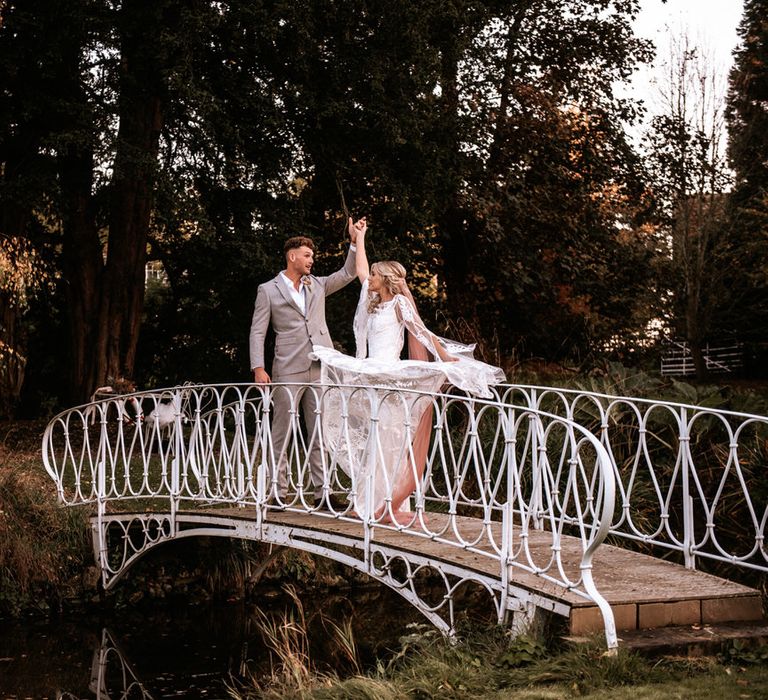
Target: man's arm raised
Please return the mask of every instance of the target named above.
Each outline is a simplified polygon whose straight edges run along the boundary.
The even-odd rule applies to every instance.
[[[350,248],[343,268],[325,278],[325,292],[326,296],[335,292],[342,288],[352,280],[357,275],[356,266],[356,252],[355,247],[359,230],[366,228],[364,217],[354,224],[350,216],[348,226],[348,231],[350,238]]]

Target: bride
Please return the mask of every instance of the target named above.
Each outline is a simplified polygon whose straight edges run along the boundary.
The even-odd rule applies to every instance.
[[[366,223],[364,218],[354,225],[357,234],[356,271],[362,287],[354,322],[356,357],[352,358],[331,348],[313,346],[313,357],[321,362],[321,380],[330,387],[324,392],[321,425],[326,449],[352,480],[351,496],[356,514],[365,519],[370,513],[378,523],[412,524],[416,515],[409,511],[409,498],[415,489],[417,502],[422,502],[421,482],[431,435],[432,394],[448,383],[475,395],[490,397],[489,385],[505,381],[503,370],[472,359],[473,347],[441,338],[430,332],[421,320],[405,280],[407,272],[399,262],[385,261],[369,265],[365,248]],[[400,360],[406,328],[408,332],[408,360]]]

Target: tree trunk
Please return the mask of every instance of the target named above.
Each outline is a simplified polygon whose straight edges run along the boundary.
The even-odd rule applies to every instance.
[[[104,295],[108,303],[103,306],[99,322],[99,376],[132,378],[144,299],[144,273],[147,243],[153,199],[154,167],[157,158],[159,134],[162,126],[162,99],[156,94],[134,94],[125,99],[121,115],[119,145],[112,188],[112,202]]]
[[[56,69],[54,104],[64,105],[56,116],[57,128],[67,136],[57,156],[58,179],[62,198],[62,259],[68,320],[69,355],[66,382],[69,400],[79,403],[86,400],[94,388],[94,374],[93,351],[97,335],[96,323],[102,298],[103,257],[92,199],[94,168],[92,113],[81,76],[84,38],[71,28],[66,40],[62,42],[60,62]]]
[[[508,112],[510,107],[515,76],[518,69],[518,57],[519,37],[523,23],[532,4],[531,0],[519,1],[510,18],[507,32],[505,54],[500,82],[498,86],[499,98],[499,107],[495,121],[493,140],[489,151],[488,168],[490,172],[495,174],[499,171],[504,142],[509,138],[507,124],[509,120]]]
[[[708,372],[702,346],[703,344],[701,329],[698,319],[700,312],[697,294],[689,293],[687,301],[686,316],[687,338],[689,345],[694,366],[696,379],[702,381],[707,379]]]
[[[93,175],[93,156],[90,147],[70,146],[59,157],[59,172],[65,213],[63,224],[63,266],[66,283],[67,308],[69,324],[69,370],[68,383],[70,399],[78,403],[86,400],[95,386],[93,352],[97,336],[96,322],[103,299],[101,285],[103,274],[102,252],[91,204],[91,190]]]
[[[70,394],[73,400],[85,401],[99,385],[132,378],[144,299],[144,271],[160,137],[163,121],[166,91],[165,78],[168,63],[162,35],[167,4],[153,0],[126,0],[122,5],[118,21],[120,30],[119,123],[111,189],[107,247],[104,253],[92,210],[91,194],[93,159],[90,150],[80,147],[66,152],[61,165],[62,186],[66,188],[68,216],[65,227],[65,266],[68,284],[71,342]],[[75,72],[78,89],[83,89]]]

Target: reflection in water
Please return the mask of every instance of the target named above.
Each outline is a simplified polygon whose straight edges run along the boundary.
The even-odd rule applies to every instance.
[[[270,657],[257,626],[255,608],[241,604],[209,605],[156,610],[115,612],[106,619],[94,616],[62,621],[0,623],[0,698],[45,698],[110,700],[178,697],[191,698],[228,698],[227,688],[252,674],[259,676],[270,668]],[[312,657],[319,667],[336,668],[339,660],[323,626],[323,617],[339,623],[351,616],[358,649],[364,664],[396,647],[407,623],[424,619],[392,591],[378,587],[356,592],[354,599],[315,592],[304,599]],[[280,597],[271,604],[268,614],[281,615],[290,602]]]
[[[149,700],[152,696],[139,681],[126,656],[107,628],[103,628],[100,648],[94,650],[89,690],[96,696],[97,700],[105,700],[143,698]]]
[[[101,644],[94,649],[91,667],[91,676],[88,688],[97,700],[137,700],[142,699],[149,700],[153,697],[144,687],[138,679],[127,658],[107,628],[103,628],[101,636]],[[78,696],[70,692],[57,690],[55,696],[57,700],[79,700]]]

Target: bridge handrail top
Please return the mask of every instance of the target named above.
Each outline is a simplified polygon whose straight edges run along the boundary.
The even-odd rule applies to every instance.
[[[593,446],[602,466],[603,476],[612,489],[615,485],[615,476],[611,467],[610,457],[606,449],[595,435],[586,427],[570,418],[527,406],[514,406],[499,399],[478,397],[439,392],[427,392],[413,389],[404,389],[382,385],[363,386],[354,384],[283,382],[273,382],[267,385],[262,385],[251,382],[242,383],[192,384],[187,383],[176,386],[117,395],[67,409],[50,419],[43,436],[43,446],[48,441],[54,423],[68,414],[75,413],[104,402],[147,396],[154,397],[179,391],[201,390],[222,388],[249,389],[265,386],[292,386],[315,387],[319,389],[336,388],[367,389],[386,389],[395,393],[402,391],[434,398],[442,398],[460,401],[469,401],[473,404],[495,408],[510,408],[516,411],[548,418],[556,422],[566,424],[577,432]],[[46,458],[45,447],[42,452]]]
[[[416,389],[404,389],[383,385],[362,385],[313,382],[272,382],[266,385],[260,385],[252,382],[194,383],[189,382],[181,384],[126,393],[117,393],[77,405],[61,411],[51,418],[51,423],[68,413],[81,410],[118,400],[128,400],[132,398],[159,398],[171,395],[175,392],[191,392],[209,389],[231,388],[238,389],[251,389],[263,386],[291,386],[347,388],[367,388],[386,389],[396,392],[401,391],[413,394],[443,398],[463,398],[478,404],[491,405],[508,405],[504,398],[505,390],[532,390],[575,397],[582,396],[597,399],[606,399],[612,402],[643,404],[650,408],[661,407],[680,409],[687,409],[708,414],[726,416],[750,420],[767,421],[767,416],[666,400],[644,398],[557,386],[513,383],[507,382],[494,385],[493,389],[497,392],[497,397],[488,398],[444,392],[428,392]],[[553,414],[548,414],[553,417],[560,417]],[[548,412],[538,411],[544,415]]]
[[[252,382],[240,382],[242,383],[185,384],[159,388],[149,389],[106,397],[68,408],[54,415],[49,421],[49,425],[68,414],[85,411],[89,408],[116,401],[123,401],[135,398],[150,398],[171,397],[176,391],[198,391],[208,389],[233,389],[258,390],[262,387],[308,387],[322,389],[355,389],[359,390],[374,389],[386,390],[395,393],[405,393],[428,397],[470,402],[477,405],[500,408],[511,408],[574,425],[587,436],[594,437],[587,429],[572,419],[537,408],[526,406],[515,406],[504,401],[501,397],[480,397],[472,395],[447,392],[436,392],[374,384],[370,385],[312,382],[273,382],[263,385]],[[494,386],[501,386],[519,388],[540,388],[556,391],[561,389],[550,387],[530,387],[523,385],[500,384]]]
[[[768,416],[728,410],[693,404],[688,404],[658,399],[651,399],[590,391],[563,387],[506,383],[496,384],[495,388],[530,390],[537,390],[550,393],[568,394],[596,398],[608,399],[614,402],[630,402],[646,404],[650,407],[665,407],[690,409],[701,412],[764,421],[768,421]],[[499,391],[499,397],[502,401],[503,392]]]
[[[556,422],[568,425],[589,442],[596,451],[602,465],[603,476],[610,484],[611,488],[615,487],[615,478],[608,453],[597,437],[586,427],[572,419],[536,408],[525,406],[516,406],[506,403],[500,399],[478,397],[448,393],[432,392],[373,385],[369,387],[357,385],[313,382],[315,383],[289,383],[273,382],[266,386],[298,386],[324,388],[348,388],[357,389],[378,388],[390,390],[394,393],[403,391],[433,398],[443,398],[461,401],[468,400],[474,404],[494,408],[510,408],[520,412],[548,418]],[[70,408],[60,412],[50,419],[43,436],[43,460],[47,463],[45,446],[50,437],[53,426],[67,415],[85,410],[92,406],[107,402],[145,396],[153,397],[184,390],[198,390],[224,388],[249,389],[265,386],[251,382],[238,383],[200,384],[191,385],[187,383],[171,387],[121,394]],[[51,473],[47,464],[45,469]]]

